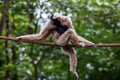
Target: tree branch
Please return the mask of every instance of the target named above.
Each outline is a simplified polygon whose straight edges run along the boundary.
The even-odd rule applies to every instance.
[[[33,44],[36,44],[50,46],[56,46],[63,47],[61,46],[60,46],[54,43],[48,42],[38,42],[30,41],[26,41],[22,40],[24,41],[18,41],[21,42]],[[118,44],[116,43],[112,44],[114,43],[110,44],[94,44],[98,47],[120,47],[120,46],[119,42]],[[0,35],[0,40],[8,40],[16,42],[18,42],[16,38],[9,37],[1,36]],[[74,47],[80,47],[82,46],[74,45],[67,45],[65,46]],[[91,45],[87,45],[84,47],[94,47]]]

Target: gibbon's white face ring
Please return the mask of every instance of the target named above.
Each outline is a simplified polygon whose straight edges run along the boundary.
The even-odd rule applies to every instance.
[[[58,13],[54,13],[52,18],[55,19],[56,19],[62,15]]]

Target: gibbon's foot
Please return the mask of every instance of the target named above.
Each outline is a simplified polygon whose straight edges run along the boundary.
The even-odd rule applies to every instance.
[[[70,71],[74,74],[76,80],[78,80],[78,73],[76,71],[72,72],[74,71]]]
[[[93,48],[97,48],[97,47],[94,43],[90,42],[89,43],[83,42],[79,42],[78,45],[84,47],[87,45],[85,44],[93,46]]]

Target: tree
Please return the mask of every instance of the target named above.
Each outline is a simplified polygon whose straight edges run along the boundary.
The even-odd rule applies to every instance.
[[[2,13],[0,13],[0,20],[5,22],[4,23],[4,27],[0,30],[2,30],[2,35],[5,36],[9,32],[9,36],[14,37],[21,35],[34,33],[38,33],[40,29],[45,23],[47,20],[49,15],[55,12],[58,12],[72,17],[73,23],[76,30],[78,34],[86,38],[87,39],[96,43],[120,43],[120,34],[119,36],[120,30],[120,5],[120,1],[118,0],[104,1],[106,0],[43,0],[43,2],[40,2],[36,0],[10,0],[9,3],[9,8],[5,14],[4,15],[6,14],[7,20],[4,21],[3,18],[4,17]],[[57,80],[73,80],[74,76],[69,72],[69,60],[67,56],[61,52],[59,47],[53,47],[36,45],[32,45],[23,43],[21,44],[17,44],[14,42],[8,42],[0,40],[0,74],[0,78],[1,80],[5,78],[13,80],[22,79],[37,80],[38,78],[42,79]],[[119,80],[120,69],[120,65],[119,56],[120,48],[113,47],[109,47],[105,48],[106,47],[102,48],[80,48],[75,50],[77,50],[78,60],[78,72],[81,80]],[[0,1],[0,11],[4,10],[4,3],[8,0],[4,0]],[[9,71],[9,75],[7,78],[6,75],[6,71]],[[45,41],[52,41],[51,37],[50,37]],[[10,63],[6,64],[8,60],[6,56],[10,57],[9,58],[9,62]],[[5,46],[6,43],[9,46]],[[6,27],[8,26],[9,28]]]

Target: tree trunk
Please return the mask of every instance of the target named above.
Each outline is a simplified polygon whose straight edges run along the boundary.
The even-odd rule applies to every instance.
[[[6,58],[6,64],[8,65],[10,63],[9,52],[8,41],[5,41],[5,46]],[[10,33],[9,20],[7,16],[6,17],[6,36],[7,38],[10,34]],[[5,79],[9,78],[9,70],[6,70]]]
[[[2,17],[0,23],[0,36],[2,34],[2,30],[6,21],[6,15],[8,10],[9,0],[4,0],[4,4],[2,12]]]

